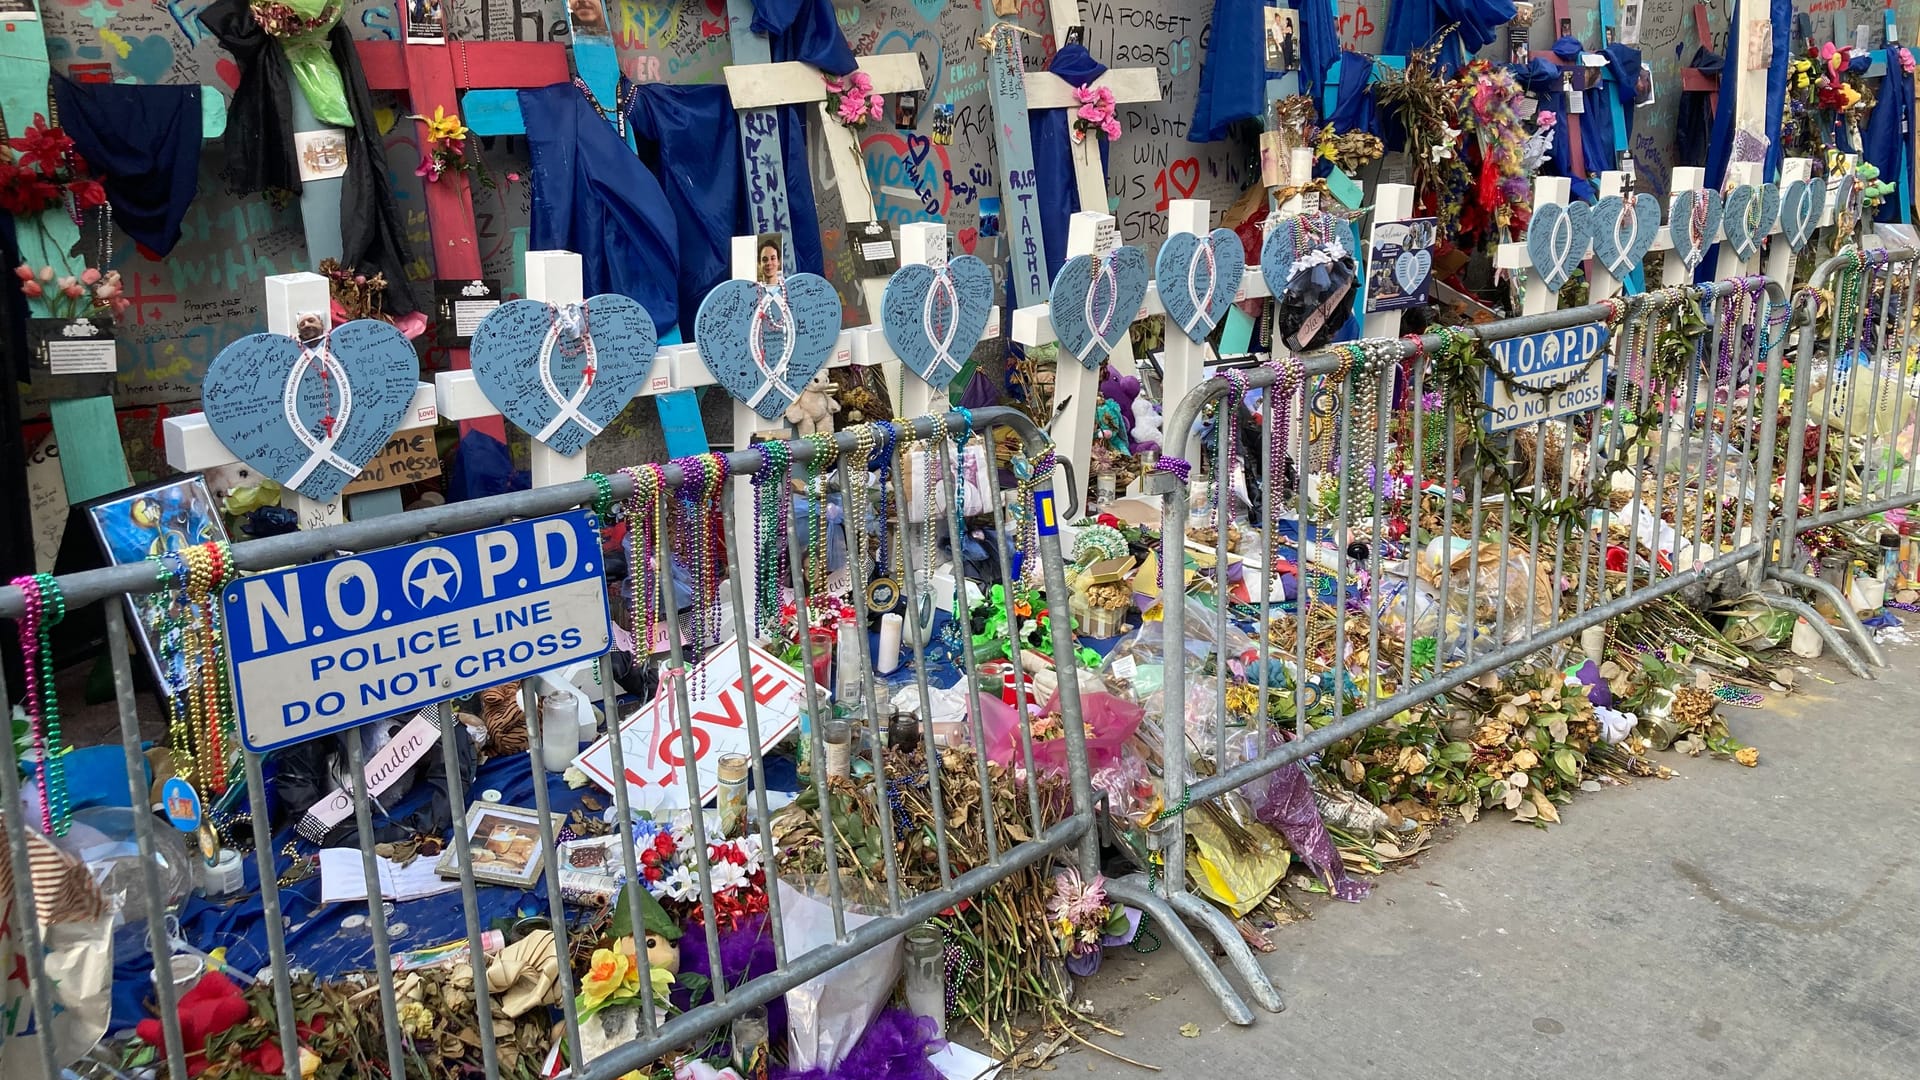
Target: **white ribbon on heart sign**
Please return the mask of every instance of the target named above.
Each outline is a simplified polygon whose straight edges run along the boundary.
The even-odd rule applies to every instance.
[[[753,314],[748,347],[749,357],[766,380],[745,404],[751,409],[777,388],[792,401],[798,401],[802,393],[787,384],[784,377],[796,345],[797,338],[792,312],[781,286],[760,287]],[[764,339],[765,328],[769,324],[782,331],[782,350],[777,363],[770,365],[766,362]],[[772,311],[780,313],[778,322],[772,317]]]
[[[927,374],[928,381],[939,385],[938,373],[946,374],[948,381],[959,372],[961,365],[951,352],[958,328],[959,302],[958,295],[943,255],[938,262],[929,262],[935,273],[923,300],[922,325],[935,352],[934,362]],[[936,297],[944,297],[947,318],[943,333],[936,333],[935,308]]]
[[[1093,332],[1091,337],[1076,353],[1076,358],[1084,365],[1088,357],[1096,347],[1104,347],[1106,333],[1117,311],[1119,298],[1117,274],[1114,268],[1114,259],[1119,249],[1094,260],[1083,308],[1086,323]],[[1100,282],[1104,278],[1109,284],[1106,307],[1099,321],[1095,320],[1095,297]]]
[[[333,450],[346,426],[352,410],[352,392],[343,367],[332,354],[327,337],[322,337],[316,347],[302,346],[300,357],[291,367],[283,393],[284,415],[295,438],[310,455],[284,486],[295,490],[322,464],[332,467],[351,479],[359,475],[361,468],[335,454]],[[317,362],[320,366],[321,378],[338,385],[340,404],[338,411],[323,422],[323,437],[316,440],[298,416],[298,401],[300,384],[310,366]]]
[[[593,436],[601,435],[603,428],[580,412],[580,407],[591,390],[597,368],[597,352],[588,328],[584,304],[552,305],[555,315],[542,342],[538,361],[541,386],[558,409],[557,415],[534,437],[539,441],[544,442],[555,435],[566,422],[573,421]],[[550,362],[551,356],[562,332],[582,342],[586,358],[581,381],[571,395],[563,395],[553,377]]]
[[[1189,263],[1186,286],[1189,299],[1194,303],[1194,313],[1182,329],[1190,335],[1199,328],[1208,312],[1218,287],[1218,271],[1214,249],[1208,238],[1202,238],[1202,242],[1196,247],[1195,256]],[[1207,287],[1204,294],[1197,290],[1196,284],[1200,268],[1200,256],[1204,256],[1207,274]]]

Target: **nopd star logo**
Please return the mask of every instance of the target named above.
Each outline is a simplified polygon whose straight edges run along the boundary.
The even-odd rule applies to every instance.
[[[461,583],[461,571],[457,560],[442,547],[428,547],[416,552],[405,565],[402,575],[405,595],[416,609],[425,609],[429,603],[451,604],[459,595]]]

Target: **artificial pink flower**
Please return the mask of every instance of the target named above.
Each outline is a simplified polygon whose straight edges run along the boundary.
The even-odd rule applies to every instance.
[[[423,154],[419,165],[415,171],[417,176],[423,177],[430,182],[436,182],[440,176],[440,170],[432,154]]]
[[[84,294],[84,288],[77,282],[70,282],[62,287],[61,292],[67,299],[80,299]]]
[[[29,280],[22,284],[21,288],[24,294],[30,298],[38,298],[42,296],[44,291],[42,285],[36,280]]]
[[[39,281],[44,284],[53,282],[55,278],[55,270],[49,265],[42,267],[38,274]]]
[[[884,103],[880,96],[876,95],[869,99],[870,103],[870,117],[877,120],[882,116]]]
[[[1119,138],[1121,134],[1121,128],[1117,120],[1110,116],[1102,123],[1101,127],[1103,132],[1109,140],[1115,140]]]
[[[1540,110],[1536,115],[1536,121],[1538,129],[1545,130],[1551,128],[1557,121],[1557,117],[1556,113],[1546,110]]]
[[[852,85],[864,94],[872,90],[872,82],[870,76],[863,71],[857,70],[851,76]]]
[[[101,280],[101,273],[98,269],[89,267],[80,275],[80,280],[87,285],[93,285],[97,283]]]
[[[34,271],[29,265],[24,262],[15,268],[16,276],[23,282],[31,281],[34,276]]]

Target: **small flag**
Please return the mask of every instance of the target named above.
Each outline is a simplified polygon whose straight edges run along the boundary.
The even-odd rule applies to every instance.
[[[1059,530],[1054,506],[1052,490],[1048,489],[1034,492],[1034,507],[1039,535],[1056,535]]]

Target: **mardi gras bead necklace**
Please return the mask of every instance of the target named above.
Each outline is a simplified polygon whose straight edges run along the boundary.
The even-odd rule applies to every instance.
[[[927,435],[916,437],[910,445],[920,452],[918,471],[921,482],[920,505],[922,509],[920,576],[916,591],[916,606],[918,611],[929,610],[932,600],[932,582],[938,548],[936,521],[939,483],[944,469],[943,450],[949,436],[945,414],[935,414],[929,418],[932,422],[932,429]]]
[[[1016,453],[1010,463],[1016,479],[1015,520],[1015,549],[1018,562],[1013,576],[1021,583],[1033,583],[1041,572],[1038,554],[1038,519],[1037,492],[1041,484],[1049,482],[1057,461],[1053,448],[1049,443],[1036,458],[1029,460],[1023,452]]]
[[[676,511],[673,525],[674,545],[691,578],[691,602],[688,616],[686,661],[693,669],[694,695],[696,700],[704,695],[704,676],[698,664],[708,648],[720,642],[723,631],[719,605],[720,585],[725,576],[725,536],[721,504],[730,468],[724,455],[710,453],[675,460],[683,478],[676,491]]]
[[[853,590],[862,589],[863,583],[871,580],[875,563],[867,516],[871,503],[871,494],[868,488],[868,468],[879,447],[881,437],[873,424],[866,424],[852,429],[855,444],[852,459],[842,456],[843,478],[843,518],[849,530],[849,587]]]
[[[1217,417],[1216,429],[1219,449],[1215,463],[1215,495],[1210,512],[1210,520],[1214,529],[1224,528],[1223,511],[1227,506],[1232,486],[1238,440],[1240,410],[1248,389],[1248,381],[1245,373],[1235,367],[1222,370],[1216,377],[1229,383],[1230,392],[1216,401]],[[1230,512],[1224,516],[1230,519]]]
[[[871,427],[878,430],[879,445],[867,459],[865,468],[877,474],[878,524],[874,570],[866,591],[869,613],[874,615],[890,613],[898,609],[901,597],[896,556],[897,543],[904,528],[895,529],[890,526],[898,512],[898,501],[892,481],[895,456],[898,446],[898,427],[890,421],[876,421]]]
[[[1270,458],[1272,473],[1268,479],[1273,491],[1283,498],[1292,496],[1293,486],[1287,468],[1295,398],[1303,380],[1305,366],[1293,355],[1282,355],[1270,360],[1267,365],[1274,373],[1274,381],[1268,392],[1271,401],[1272,417],[1269,433]],[[1275,517],[1280,510],[1279,499],[1269,499],[1269,518]]]
[[[755,631],[762,638],[770,638],[778,626],[781,591],[790,571],[788,547],[791,515],[791,498],[787,489],[792,450],[784,441],[772,440],[755,444],[754,448],[761,458],[761,465],[752,478],[754,498],[755,576]]]
[[[626,504],[628,539],[629,624],[633,637],[636,661],[652,654],[660,602],[659,553],[663,514],[660,496],[664,488],[664,469],[657,463],[623,468],[632,485]]]
[[[13,579],[12,584],[21,590],[25,612],[17,624],[26,682],[26,705],[30,726],[32,745],[40,760],[38,781],[43,832],[64,837],[70,827],[71,813],[65,778],[59,704],[54,677],[50,635],[51,628],[63,619],[67,608],[62,591],[52,575],[42,573]]]
[[[815,433],[803,437],[801,441],[808,445],[810,453],[805,463],[805,486],[812,509],[807,557],[807,604],[824,610],[829,602],[826,510],[827,490],[825,475],[838,459],[838,447],[831,433]]]

